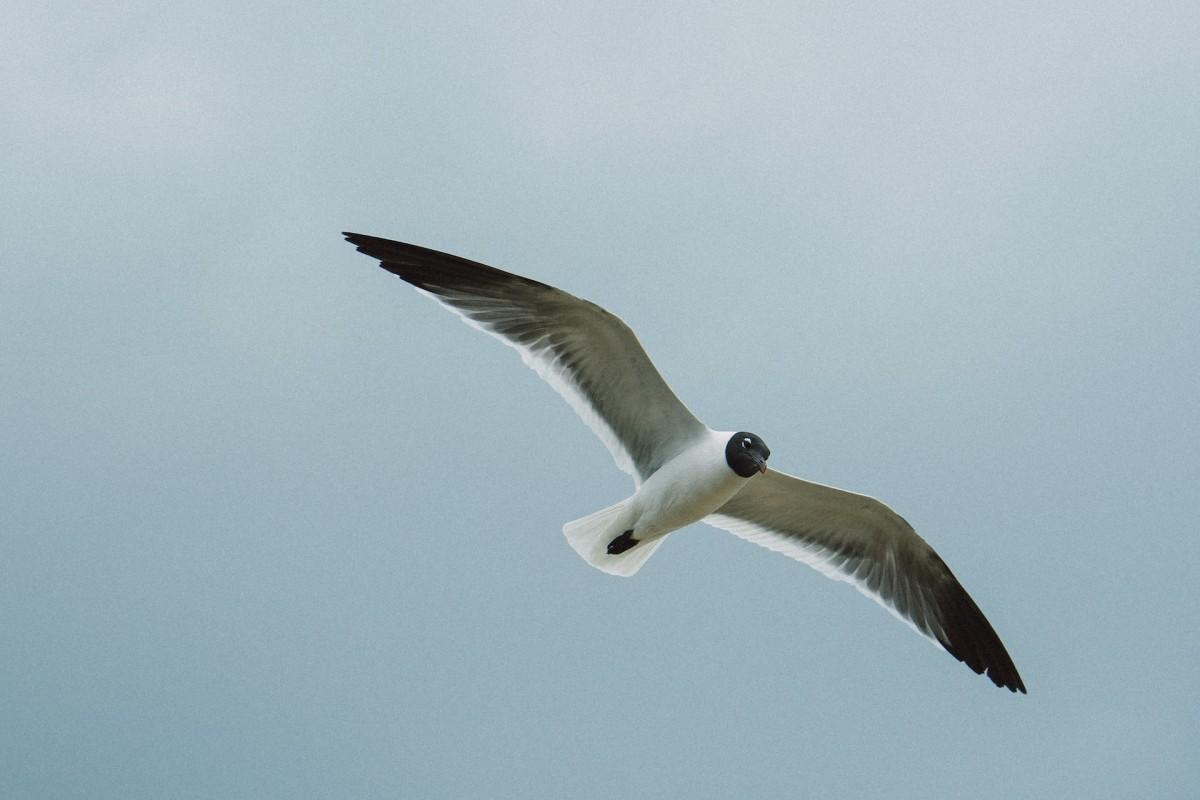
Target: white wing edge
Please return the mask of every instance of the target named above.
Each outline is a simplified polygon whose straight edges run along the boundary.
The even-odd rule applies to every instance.
[[[518,352],[523,362],[559,394],[608,449],[617,467],[632,477],[637,487],[642,483],[631,457],[613,430],[599,415],[569,376],[566,370],[544,355],[517,343],[487,328],[438,296],[424,289],[414,286],[415,290],[449,310],[470,327],[498,340]]]
[[[811,567],[827,577],[839,582],[849,583],[862,594],[872,600],[940,650],[945,650],[945,645],[936,637],[941,631],[925,632],[913,621],[899,612],[890,602],[841,569],[836,562],[837,554],[816,545],[807,545],[763,526],[733,517],[713,513],[704,518],[705,523],[724,530],[748,541],[772,551],[780,553]],[[931,626],[937,626],[938,622],[933,614],[926,614]],[[886,565],[893,569],[895,565]],[[893,558],[889,552],[888,559]]]

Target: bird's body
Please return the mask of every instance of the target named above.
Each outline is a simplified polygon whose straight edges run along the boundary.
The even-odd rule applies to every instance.
[[[725,449],[734,432],[721,432],[708,430],[699,440],[663,466],[641,485],[631,499],[636,533],[644,540],[654,539],[699,521],[722,506],[758,474],[742,478],[726,464]]]
[[[347,233],[345,238],[390,271],[455,312],[469,324],[515,348],[527,364],[560,393],[606,445],[618,466],[632,476],[636,491],[628,498],[563,526],[568,543],[590,564],[610,574],[633,575],[672,532],[701,520],[807,564],[836,580],[849,582],[978,673],[985,672],[996,685],[1022,692],[1026,689],[1005,648],[982,613],[933,549],[894,511],[873,498],[808,482],[765,466],[771,452],[756,434],[713,430],[699,421],[677,398],[654,367],[630,329],[620,319],[596,305],[548,285],[441,252],[376,237]]]
[[[572,546],[590,564],[610,574],[628,576],[636,572],[669,533],[703,519],[724,505],[759,473],[744,478],[730,467],[725,454],[729,441],[738,434],[705,429],[677,455],[668,461],[639,485],[632,496],[600,512],[567,524],[564,532]],[[614,546],[614,540],[623,536],[623,540]]]

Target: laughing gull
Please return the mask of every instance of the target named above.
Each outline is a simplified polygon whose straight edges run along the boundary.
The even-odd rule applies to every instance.
[[[1014,664],[991,625],[936,552],[893,510],[873,498],[806,481],[767,467],[770,450],[760,436],[744,431],[714,431],[698,420],[673,393],[626,324],[605,309],[548,285],[459,257],[413,245],[355,233],[343,233],[347,240],[384,267],[460,316],[465,322],[516,349],[523,360],[560,394],[608,447],[618,467],[632,476],[636,492],[625,500],[563,526],[568,543],[590,564],[609,574],[632,576],[672,532],[700,520],[807,564],[834,580],[848,582],[975,671],[1014,692],[1026,690]]]

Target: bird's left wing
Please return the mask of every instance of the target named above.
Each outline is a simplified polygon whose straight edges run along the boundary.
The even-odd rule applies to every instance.
[[[1024,693],[1026,689],[1010,657],[992,626],[937,553],[892,509],[872,498],[809,482],[772,469],[750,481],[746,487],[704,521],[767,548],[782,553],[811,566],[835,580],[849,582],[978,673],[985,673],[997,686]]]
[[[609,449],[617,465],[640,483],[707,430],[672,392],[628,326],[604,308],[548,285],[459,257],[410,244],[354,233],[342,234],[364,254],[380,260],[381,266],[434,298],[470,324],[518,350],[523,360],[561,395]]]

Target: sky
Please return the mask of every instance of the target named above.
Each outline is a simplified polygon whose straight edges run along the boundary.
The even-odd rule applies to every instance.
[[[1195,797],[1200,783],[1198,530],[1200,458],[1200,10],[1192,3],[640,3],[46,4],[15,0],[0,31],[0,796],[7,798],[924,797]],[[470,329],[341,241],[343,229],[414,242],[525,274],[599,303],[628,321],[678,395],[710,426],[761,434],[778,469],[884,499],[937,549],[997,628],[1030,692],[1000,691],[852,590],[792,561],[702,525],[674,535],[634,579],[605,576],[574,555],[560,526],[629,495],[632,487],[585,425],[508,349]]]

